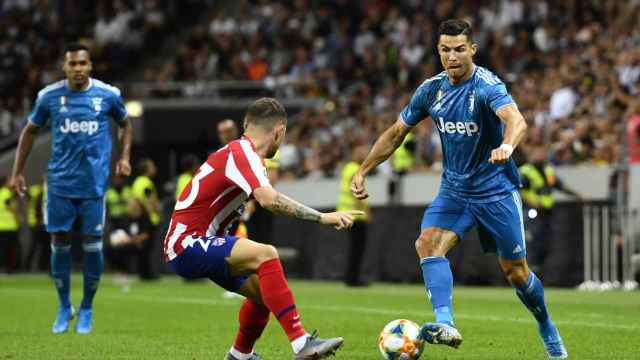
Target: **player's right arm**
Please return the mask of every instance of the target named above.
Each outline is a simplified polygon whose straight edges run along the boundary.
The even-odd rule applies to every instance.
[[[305,220],[318,222],[324,225],[330,225],[338,229],[350,228],[353,223],[353,215],[361,215],[361,211],[322,213],[298,202],[273,189],[267,177],[267,172],[262,161],[245,139],[229,143],[230,156],[225,167],[225,176],[244,191],[249,196],[253,196],[258,203],[264,208],[275,213]],[[200,176],[195,175],[194,181]]]
[[[49,112],[44,91],[41,91],[39,94],[28,120],[20,135],[12,172],[10,183],[10,187],[20,196],[24,196],[27,190],[26,182],[23,175],[24,166],[32,148],[35,137],[40,128],[45,125],[49,117]]]
[[[437,83],[437,78],[435,77],[425,81],[415,92],[409,103],[402,111],[396,122],[384,132],[378,139],[352,179],[351,186],[351,190],[354,196],[358,199],[364,199],[368,197],[365,185],[365,178],[368,173],[391,156],[414,126],[429,116],[428,112],[433,96],[433,92],[435,88],[433,84]]]
[[[253,192],[253,196],[260,204],[264,208],[277,214],[320,223],[320,224],[334,226],[337,230],[349,228],[353,225],[353,215],[362,215],[363,211],[344,211],[325,213],[320,212],[312,208],[298,202],[277,191],[269,186],[256,188]]]
[[[411,131],[412,127],[408,126],[402,119],[398,119],[392,126],[385,130],[381,136],[377,140],[358,170],[352,178],[351,185],[351,190],[354,196],[358,199],[364,199],[369,197],[365,187],[365,178],[368,173],[390,157],[401,144],[407,134]]]
[[[19,140],[13,167],[10,184],[11,188],[20,196],[24,196],[27,189],[26,182],[23,173],[24,166],[32,148],[35,137],[40,127],[28,121],[27,124],[22,131]]]

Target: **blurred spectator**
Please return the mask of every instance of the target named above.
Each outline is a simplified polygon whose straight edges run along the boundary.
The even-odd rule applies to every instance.
[[[19,211],[17,199],[9,187],[7,176],[0,176],[0,272],[13,272],[18,270],[20,257],[18,235],[20,226],[23,222]]]
[[[152,235],[149,241],[141,242],[139,262],[140,272],[140,277],[145,280],[155,280],[158,276],[155,272],[151,257],[155,244],[155,233],[160,221],[160,211],[159,196],[155,185],[153,181],[157,173],[157,169],[153,160],[148,158],[140,160],[138,167],[138,175],[134,181],[132,187],[132,197],[141,203],[149,217],[152,225],[151,231]]]
[[[543,269],[551,244],[556,239],[550,239],[548,234],[552,234],[552,214],[555,203],[553,191],[558,190],[582,200],[582,196],[564,183],[555,173],[554,169],[546,160],[546,149],[542,146],[537,146],[531,150],[528,162],[519,168],[522,184],[520,192],[523,203],[527,233],[529,234],[527,240],[528,260],[532,269],[542,276]]]
[[[187,154],[181,159],[180,166],[182,171],[178,178],[176,182],[176,189],[175,196],[177,200],[184,189],[192,179],[198,169],[200,165],[200,159],[194,154]]]
[[[223,146],[234,140],[238,139],[240,132],[235,122],[231,119],[225,119],[217,123],[217,133],[219,142]]]
[[[362,262],[366,248],[368,225],[371,221],[370,209],[367,200],[359,200],[354,197],[350,189],[352,179],[361,164],[364,160],[368,152],[368,146],[362,145],[355,145],[352,154],[353,158],[343,166],[341,177],[340,193],[338,201],[337,211],[359,210],[364,212],[364,216],[355,216],[352,228],[348,230],[350,240],[345,272],[344,279],[346,285],[352,287],[358,287],[367,286],[368,284],[362,276],[361,271]]]
[[[131,186],[128,185],[126,177],[119,175],[114,175],[111,181],[111,185],[106,193],[106,200],[107,210],[111,227],[116,228],[121,227],[126,220],[127,214],[127,203],[132,197],[132,191]]]
[[[127,201],[126,207],[127,215],[124,217],[125,221],[120,223],[118,227],[114,227],[110,235],[110,246],[112,250],[112,265],[115,272],[114,281],[119,285],[121,285],[124,291],[129,291],[131,282],[129,275],[131,267],[130,260],[137,259],[137,270],[139,275],[142,280],[148,280],[149,276],[147,248],[149,247],[147,244],[153,241],[154,231],[154,227],[142,202],[136,198],[132,198]]]
[[[43,213],[44,200],[46,196],[46,179],[43,178],[40,183],[32,184],[28,190],[28,198],[27,221],[30,229],[31,237],[31,242],[27,254],[25,268],[27,271],[31,270],[34,263],[37,271],[41,271],[48,272],[50,261],[51,252],[50,245],[50,236],[45,229]]]
[[[635,164],[640,163],[640,101],[636,101],[630,106],[629,117],[627,123],[627,142],[629,150],[629,158],[630,162]]]

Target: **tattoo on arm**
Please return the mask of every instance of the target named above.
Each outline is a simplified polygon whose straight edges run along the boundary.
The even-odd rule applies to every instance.
[[[270,210],[278,214],[285,215],[305,220],[308,220],[318,222],[322,214],[318,211],[302,204],[282,194],[278,193],[272,205]]]

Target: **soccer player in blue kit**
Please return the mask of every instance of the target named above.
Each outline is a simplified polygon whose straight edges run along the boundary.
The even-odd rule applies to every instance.
[[[382,134],[352,180],[352,192],[360,199],[366,198],[365,175],[390,156],[416,124],[429,116],[439,131],[444,157],[444,170],[438,195],[426,210],[421,225],[421,233],[415,243],[426,288],[435,316],[435,323],[425,323],[421,328],[421,337],[428,342],[458,347],[463,340],[453,321],[452,300],[453,277],[446,255],[463,237],[470,228],[476,226],[485,252],[497,252],[500,266],[522,302],[530,311],[538,322],[538,329],[549,358],[568,358],[567,353],[559,333],[545,306],[543,284],[527,266],[521,198],[518,193],[519,181],[516,165],[510,156],[525,134],[527,125],[502,81],[488,70],[472,63],[478,46],[473,42],[471,26],[466,21],[448,20],[440,24],[437,48],[444,71],[422,83],[395,123]]]
[[[130,172],[130,152],[132,131],[119,89],[90,77],[92,65],[88,48],[79,44],[69,45],[65,51],[63,69],[67,78],[49,85],[39,92],[34,106],[20,137],[12,174],[12,188],[22,196],[26,190],[26,182],[22,173],[38,130],[49,123],[52,135],[52,152],[48,163],[47,192],[44,215],[46,229],[52,236],[51,274],[58,293],[60,304],[52,329],[53,333],[65,333],[75,313],[70,300],[71,251],[70,236],[74,221],[78,220],[83,237],[83,258],[84,296],[78,312],[77,333],[90,333],[92,329],[92,305],[103,268],[102,239],[105,215],[104,195],[108,186],[112,148],[110,118],[119,126],[119,139],[121,147],[121,155],[116,165],[116,174],[128,176]]]

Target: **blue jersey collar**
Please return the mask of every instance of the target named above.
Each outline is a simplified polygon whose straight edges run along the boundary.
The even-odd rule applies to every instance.
[[[68,80],[66,78],[64,81],[65,88],[69,91],[74,92],[79,92],[77,93],[84,92],[85,92],[91,89],[93,85],[93,79],[90,77],[89,76],[88,86],[83,90],[76,91],[71,89],[68,84]]]
[[[447,80],[446,83],[448,88],[457,88],[463,86],[473,79],[475,77],[478,67],[475,63],[472,63],[473,69],[472,75],[466,80],[458,84],[453,85],[449,80],[449,75],[446,76]]]

